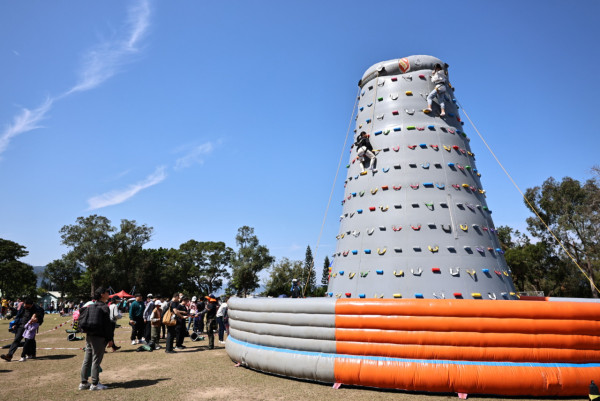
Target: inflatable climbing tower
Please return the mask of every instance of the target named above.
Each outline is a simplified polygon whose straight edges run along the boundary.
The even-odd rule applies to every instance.
[[[359,83],[360,90],[354,139],[363,131],[369,135],[377,160],[363,174],[355,145],[351,147],[336,251],[330,274],[328,296],[340,298],[396,298],[515,299],[515,289],[498,240],[474,153],[470,148],[469,137],[464,133],[452,87],[447,84],[445,116],[441,116],[439,105],[434,102],[432,111],[427,113],[427,95],[435,88],[430,78],[434,66],[444,62],[431,56],[412,56],[378,63],[367,70]]]
[[[517,297],[508,268],[502,254],[469,139],[463,131],[452,89],[448,87],[445,117],[435,103],[431,112],[425,113],[427,95],[433,88],[429,75],[440,60],[430,56],[414,56],[375,64],[361,78],[355,136],[365,131],[377,153],[377,162],[362,174],[356,148],[351,148],[337,247],[331,271],[327,297],[303,299],[260,298],[256,299],[233,298],[228,301],[230,329],[225,348],[233,361],[250,368],[279,375],[331,383],[337,388],[342,384],[420,391],[477,394],[552,396],[586,395],[590,380],[600,378],[600,303],[587,300],[524,300]],[[514,299],[510,302],[496,302],[500,299]]]

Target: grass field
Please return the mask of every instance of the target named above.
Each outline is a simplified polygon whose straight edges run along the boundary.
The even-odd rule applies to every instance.
[[[228,357],[223,346],[208,351],[206,340],[195,342],[186,339],[187,349],[173,354],[165,354],[163,350],[151,352],[134,352],[138,348],[129,343],[130,329],[125,318],[120,322],[124,326],[116,330],[115,337],[118,344],[122,346],[121,351],[107,353],[102,364],[101,382],[109,386],[109,390],[93,392],[77,390],[84,351],[78,349],[85,345],[84,341],[68,342],[65,330],[69,325],[47,332],[57,326],[71,319],[48,314],[37,338],[37,359],[19,363],[20,348],[10,363],[0,360],[0,400],[74,400],[78,399],[95,400],[176,400],[180,401],[193,400],[342,400],[346,401],[359,400],[429,401],[458,400],[457,394],[423,394],[395,391],[386,391],[344,386],[336,390],[328,384],[301,381],[265,374],[236,366]],[[12,335],[8,331],[8,321],[2,320],[0,324],[0,347],[12,343]],[[506,398],[475,396],[469,400],[498,400],[502,399],[521,400],[534,398]],[[573,400],[573,398],[561,398],[561,400]],[[68,348],[64,349],[47,349],[43,348]]]

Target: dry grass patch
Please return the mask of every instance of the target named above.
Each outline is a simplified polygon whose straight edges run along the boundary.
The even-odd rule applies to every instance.
[[[436,395],[346,387],[335,390],[328,384],[300,381],[257,372],[241,367],[235,367],[222,346],[212,350],[207,350],[207,341],[192,342],[186,339],[187,349],[173,354],[165,354],[163,350],[151,352],[135,352],[137,346],[130,345],[130,329],[125,318],[120,322],[125,326],[116,330],[116,340],[123,348],[116,353],[108,352],[102,364],[101,382],[109,386],[109,390],[83,393],[77,389],[84,352],[79,349],[85,345],[84,341],[68,342],[64,326],[56,330],[38,335],[38,359],[22,363],[16,362],[20,356],[20,348],[11,363],[0,361],[0,400],[52,400],[85,400],[137,401],[156,400],[167,401],[175,399],[184,401],[201,400],[308,400],[312,401],[329,400],[360,401],[364,400],[425,401],[458,400],[456,395]],[[44,332],[68,320],[54,315],[47,315],[41,331]],[[8,331],[8,322],[3,319],[0,323],[0,340],[13,338]],[[500,400],[500,397],[469,397],[470,400]],[[13,340],[0,342],[0,346],[8,344]],[[46,350],[40,348],[76,348]],[[518,398],[510,398],[515,401],[523,400]]]

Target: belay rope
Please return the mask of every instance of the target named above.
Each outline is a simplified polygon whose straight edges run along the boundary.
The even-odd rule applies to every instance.
[[[568,256],[600,295],[600,291],[594,282],[577,262],[561,241],[553,232],[547,224],[539,214],[534,206],[530,202],[499,160],[485,140],[475,125],[462,105],[457,102],[458,106],[460,107],[472,126],[491,154],[515,187],[532,210],[548,231]]]
[[[343,159],[344,153],[346,149],[347,142],[352,124],[352,119],[355,113],[359,98],[361,88],[359,87],[349,122],[345,139],[340,156],[336,172],[328,201],[322,222],[314,253],[315,257],[316,257],[318,250],[324,227],[335,188],[340,169]],[[307,284],[310,280],[310,276],[311,272],[314,268],[314,259],[313,257],[312,266],[309,266],[308,276],[302,292],[302,297],[304,297],[306,292]]]

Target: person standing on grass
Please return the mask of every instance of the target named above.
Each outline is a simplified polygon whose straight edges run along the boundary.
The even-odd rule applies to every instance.
[[[109,307],[111,323],[113,326],[113,332],[116,327],[117,321],[123,317],[119,309],[120,300],[119,296],[114,296],[111,301]],[[118,351],[121,347],[116,345],[113,337],[113,343],[112,348],[113,352]]]
[[[161,347],[159,344],[160,333],[162,322],[162,315],[161,302],[158,298],[154,303],[154,308],[150,316],[151,332],[149,346],[156,350],[160,349]]]
[[[186,328],[186,321],[189,316],[189,302],[190,302],[189,298],[184,296],[181,299],[178,309],[184,317],[182,320],[178,316],[176,328],[176,349],[180,350],[187,348],[183,344],[186,334],[189,335]]]
[[[214,333],[217,329],[216,317],[217,309],[217,298],[213,294],[209,294],[206,298],[206,302],[204,311],[202,313],[206,315],[206,332],[208,337],[209,343],[209,349],[214,349]]]
[[[143,311],[144,313],[144,305],[141,294],[137,293],[135,296],[135,301],[132,302],[129,311],[130,325],[132,326],[131,343],[132,345],[139,344],[146,344],[143,339],[145,325],[144,324]]]
[[[176,315],[177,320],[178,324],[174,326],[167,326],[167,331],[166,348],[165,353],[171,354],[176,352],[173,349],[173,344],[177,335],[177,327],[179,326],[179,321],[185,321],[187,316],[182,313],[180,309],[179,299],[179,293],[175,293],[172,298],[168,305],[167,309]]]
[[[152,294],[148,294],[145,306],[143,313],[144,325],[145,325],[144,330],[144,338],[149,344],[151,336],[151,315],[153,311],[155,306],[155,302],[156,298]]]
[[[39,326],[36,315],[34,314],[29,321],[25,326],[25,330],[23,334],[25,341],[22,351],[21,357],[18,362],[24,362],[32,357],[35,353],[35,336],[37,333]]]
[[[15,337],[7,354],[0,355],[0,358],[8,362],[10,362],[19,345],[25,331],[25,326],[31,319],[35,315],[37,318],[37,322],[40,326],[43,322],[44,316],[44,311],[41,307],[34,303],[31,298],[27,298],[15,318],[17,322],[15,325]],[[35,347],[35,339],[33,339],[33,349],[30,355],[31,357],[35,358],[36,354]]]
[[[79,386],[79,390],[104,390],[108,388],[99,382],[100,365],[104,355],[106,346],[112,347],[114,344],[112,340],[114,336],[114,327],[110,318],[110,311],[106,303],[109,298],[109,291],[103,287],[99,287],[94,294],[94,298],[96,302],[86,307],[88,316],[88,328],[86,332],[86,343],[85,354],[81,370],[81,382]],[[90,375],[92,379],[91,384],[87,381]]]
[[[226,328],[225,320],[227,317],[228,307],[227,303],[228,299],[226,297],[219,307],[216,314],[216,318],[218,323],[218,331],[219,343],[222,344],[224,343],[224,335]]]

